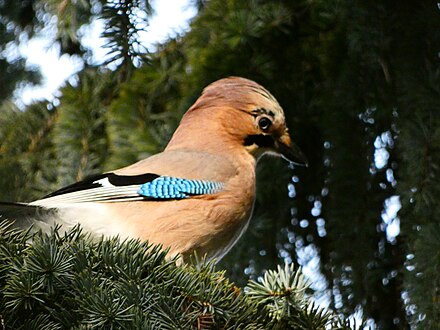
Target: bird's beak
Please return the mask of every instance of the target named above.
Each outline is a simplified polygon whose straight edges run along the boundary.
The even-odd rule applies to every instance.
[[[275,141],[275,147],[282,157],[288,161],[295,164],[299,165],[308,166],[308,162],[307,159],[298,146],[293,143],[288,132],[285,132],[279,139]]]

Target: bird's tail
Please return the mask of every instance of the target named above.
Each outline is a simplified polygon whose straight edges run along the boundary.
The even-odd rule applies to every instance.
[[[4,221],[9,222],[16,228],[23,229],[27,229],[31,227],[38,228],[49,226],[47,223],[47,219],[50,219],[54,212],[57,212],[53,209],[42,208],[38,206],[30,205],[22,203],[18,203],[0,202],[0,221]]]

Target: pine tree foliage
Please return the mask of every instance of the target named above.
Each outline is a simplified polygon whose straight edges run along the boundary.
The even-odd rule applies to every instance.
[[[262,283],[251,282],[247,290],[242,292],[211,264],[202,262],[192,265],[176,266],[176,260],[165,260],[166,253],[159,248],[137,240],[103,239],[93,239],[78,228],[62,233],[59,228],[54,228],[50,234],[22,232],[9,229],[6,223],[0,225],[0,265],[1,281],[0,298],[1,320],[4,328],[25,329],[143,329],[211,329],[324,329],[332,324],[332,329],[351,329],[345,321],[326,311],[315,307],[305,293],[307,287],[300,272],[289,265],[268,273]]]
[[[55,176],[51,169],[57,166],[53,149],[53,143],[51,134],[57,117],[57,113],[48,102],[37,103],[27,108],[25,112],[18,109],[16,105],[11,102],[3,103],[0,112],[0,165],[1,171],[6,175],[2,175],[0,180],[2,188],[0,192],[2,201],[27,200],[39,196],[48,191],[46,185],[54,180]]]
[[[34,0],[27,0],[16,3],[13,1],[2,1],[0,4],[0,101],[11,97],[16,88],[25,83],[38,83],[41,78],[38,71],[34,68],[26,66],[26,61],[17,54],[18,41],[20,37],[25,38],[31,36],[40,25],[35,18],[35,11],[33,7]]]
[[[91,68],[80,73],[74,87],[70,83],[62,89],[63,97],[63,101],[58,108],[58,117],[54,129],[54,138],[56,154],[60,163],[58,176],[60,179],[59,185],[66,185],[74,181],[78,181],[91,174],[101,171],[103,162],[107,155],[107,141],[105,133],[105,115],[107,108],[105,103],[107,96],[110,92],[111,77],[107,74],[98,74],[97,69]],[[101,80],[101,84],[96,84],[97,79]]]
[[[405,278],[408,284],[408,291],[405,295],[406,307],[409,315],[413,318],[415,323],[426,329],[436,329],[440,323],[440,290],[440,277],[438,271],[440,267],[438,235],[440,229],[437,220],[440,215],[439,211],[435,206],[439,197],[440,131],[440,117],[438,113],[439,99],[438,81],[439,83],[438,69],[424,81],[419,78],[412,78],[406,88],[413,89],[418,93],[414,95],[403,95],[407,111],[399,118],[402,142],[400,146],[403,160],[402,175],[408,175],[408,179],[400,186],[403,208],[402,216],[407,220],[403,227],[405,236],[411,244],[411,249],[406,256],[405,265],[408,271]],[[412,120],[404,120],[410,115]]]
[[[176,40],[172,40],[164,47],[158,49],[157,53],[151,55],[149,63],[133,73],[132,77],[126,82],[121,84],[119,93],[113,100],[109,107],[107,115],[107,129],[111,153],[106,163],[108,169],[124,166],[128,163],[142,159],[163,149],[177,125],[181,114],[188,106],[181,89],[183,88],[179,75],[183,68],[184,62],[180,43]],[[130,131],[120,129],[122,127],[131,127]]]
[[[139,61],[144,59],[147,51],[139,41],[139,32],[146,29],[149,17],[153,13],[149,1],[143,0],[130,0],[126,1],[120,0],[113,1],[107,1],[104,3],[101,17],[105,20],[106,24],[105,30],[102,36],[108,40],[106,46],[109,50],[107,63],[117,62],[116,64],[120,66],[121,79],[124,80],[130,76],[134,67]]]
[[[91,11],[93,6],[97,6],[98,1],[81,0],[75,1],[68,1],[51,0],[47,1],[36,1],[34,7],[36,7],[38,12],[43,16],[48,14],[57,18],[56,23],[56,40],[60,47],[62,53],[73,55],[83,55],[85,51],[81,44],[80,40],[79,29],[90,22],[91,18],[93,17]]]

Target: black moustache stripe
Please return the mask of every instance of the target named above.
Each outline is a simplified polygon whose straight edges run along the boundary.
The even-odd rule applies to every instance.
[[[254,144],[258,145],[259,147],[263,147],[267,148],[274,147],[274,141],[272,137],[268,135],[264,135],[260,134],[261,135],[250,135],[245,138],[244,142],[244,146],[250,146]]]

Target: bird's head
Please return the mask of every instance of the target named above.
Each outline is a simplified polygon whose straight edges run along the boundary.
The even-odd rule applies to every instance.
[[[183,117],[181,124],[175,135],[179,135],[179,128],[191,125],[193,134],[201,128],[205,135],[200,137],[203,143],[210,145],[209,133],[214,132],[218,136],[231,140],[236,144],[240,144],[257,159],[266,154],[278,155],[295,164],[307,165],[306,157],[292,141],[286,123],[284,112],[278,102],[265,88],[253,81],[238,77],[230,77],[216,81],[205,88],[201,96]]]

